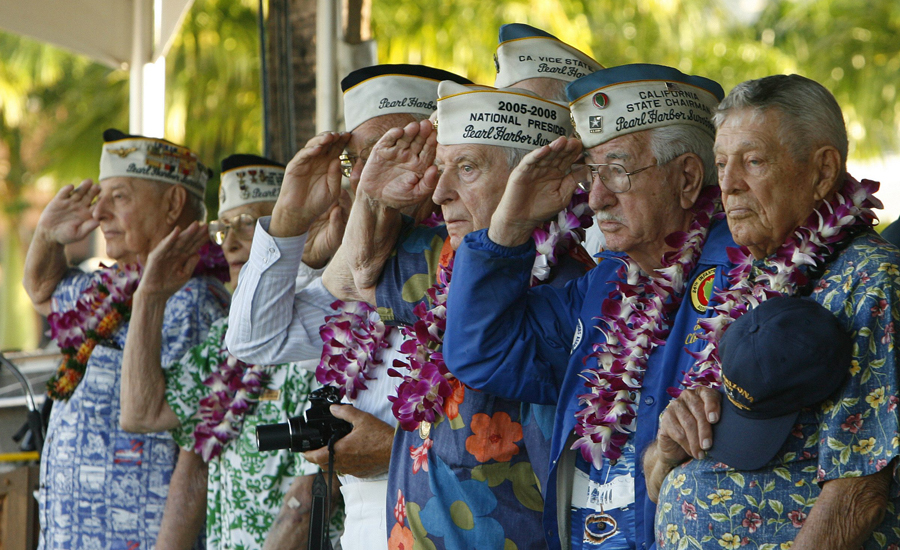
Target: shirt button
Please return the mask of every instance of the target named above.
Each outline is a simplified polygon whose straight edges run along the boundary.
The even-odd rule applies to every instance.
[[[655,402],[655,401],[654,397],[650,396],[646,396],[644,400],[644,403],[649,406],[649,405],[653,405]]]
[[[276,249],[274,248],[269,248],[268,251],[270,254],[274,254],[276,253]]]

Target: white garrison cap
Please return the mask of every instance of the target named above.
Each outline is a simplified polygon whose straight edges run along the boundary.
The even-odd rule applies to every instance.
[[[449,81],[440,83],[437,113],[438,143],[443,145],[478,144],[511,147],[530,151],[550,143],[559,137],[569,135],[573,132],[569,112],[565,105],[537,97],[525,90],[511,88],[501,89],[479,86],[465,86]]]
[[[189,149],[162,139],[126,134],[116,129],[108,129],[103,133],[104,143],[101,155],[99,181],[113,177],[133,177],[152,180],[172,184],[182,184],[189,192],[203,199],[207,182],[212,171],[200,162],[197,155]]]
[[[546,32],[525,24],[516,23],[501,26],[499,33],[499,44],[494,57],[497,73],[494,85],[499,88],[513,86],[520,81],[532,78],[549,78],[570,82],[600,69],[602,65],[589,56]]]

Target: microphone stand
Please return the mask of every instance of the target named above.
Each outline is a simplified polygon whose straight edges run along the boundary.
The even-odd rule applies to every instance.
[[[33,389],[29,380],[23,375],[19,369],[0,352],[0,365],[6,366],[15,376],[22,387],[25,394],[26,402],[26,406],[28,410],[28,422],[32,432],[37,452],[41,453],[44,440],[43,424],[40,410],[38,410],[35,404]]]

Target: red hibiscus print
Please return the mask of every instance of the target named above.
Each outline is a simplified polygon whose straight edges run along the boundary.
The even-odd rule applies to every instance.
[[[395,524],[391,531],[388,542],[388,546],[389,550],[412,550],[414,546],[414,538],[410,529],[400,524]]]
[[[493,459],[499,462],[509,462],[514,455],[519,454],[519,448],[515,443],[523,438],[522,426],[518,422],[513,422],[508,414],[504,412],[498,412],[492,417],[482,413],[473,415],[470,427],[473,433],[466,441],[466,450],[475,457],[478,461],[483,463]]]

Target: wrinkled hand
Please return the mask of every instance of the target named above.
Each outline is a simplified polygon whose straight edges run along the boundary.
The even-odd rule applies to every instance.
[[[147,257],[138,289],[143,295],[153,295],[167,299],[187,283],[200,259],[198,251],[209,239],[206,224],[195,222],[184,229],[177,227],[154,248]]]
[[[571,167],[582,151],[582,144],[578,139],[561,137],[553,142],[529,153],[511,173],[503,196],[492,218],[489,231],[489,238],[496,243],[505,246],[514,246],[526,243],[534,228],[564,209],[568,204],[578,184],[570,173]]]
[[[434,164],[437,142],[437,134],[430,121],[425,120],[418,122],[413,122],[402,128],[394,128],[385,133],[373,148],[360,177],[360,187],[370,199],[397,210],[417,205],[429,199],[438,182],[438,171]]]
[[[665,410],[661,420],[657,439],[660,458],[670,464],[679,464],[690,458],[703,459],[706,451],[712,447],[713,441],[712,425],[719,421],[722,395],[719,391],[703,387],[692,390],[684,390],[678,398],[671,401]]]
[[[334,416],[345,420],[354,425],[351,433],[337,441],[334,446],[335,454],[334,468],[341,473],[365,478],[387,472],[389,466],[394,433],[394,428],[372,415],[355,408],[351,405],[333,405],[329,408]],[[324,447],[319,449],[303,453],[307,460],[318,465],[324,469],[328,469],[328,448]]]
[[[281,190],[273,211],[269,234],[278,237],[287,237],[298,236],[306,232],[315,220],[329,209],[339,198],[341,180],[340,155],[350,138],[350,133],[324,132],[312,138],[293,158],[287,166]]]
[[[93,184],[92,180],[86,179],[76,188],[71,184],[63,187],[48,204],[41,214],[38,224],[38,232],[48,241],[64,245],[79,241],[84,238],[100,225],[92,216],[92,208],[91,204],[100,192],[100,185]]]
[[[341,244],[352,204],[349,193],[342,189],[338,202],[318,218],[309,228],[303,255],[303,262],[315,269],[323,268],[334,255]]]

